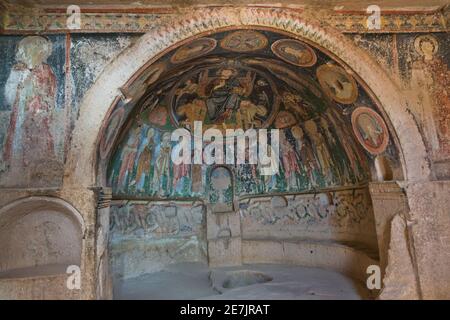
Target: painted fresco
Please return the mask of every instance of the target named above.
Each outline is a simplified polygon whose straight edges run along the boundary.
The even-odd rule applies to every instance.
[[[343,104],[350,104],[356,101],[358,93],[355,80],[349,75],[348,75],[344,69],[340,67],[335,65],[330,64],[320,66],[317,70],[317,76],[320,83],[325,93],[334,100]]]
[[[359,107],[352,112],[352,123],[354,134],[363,147],[371,153],[376,155],[384,152],[389,140],[389,135],[387,127],[380,115],[371,109],[366,107]]]
[[[180,83],[175,86],[171,101],[172,112],[177,123],[192,128],[194,121],[202,121],[205,129],[209,127],[238,128],[244,129],[266,127],[268,122],[272,119],[278,108],[278,102],[276,89],[274,83],[258,71],[240,66],[229,65],[210,68],[189,73]]]
[[[64,86],[65,46],[64,37],[58,36],[30,36],[26,37],[5,37],[0,39],[3,59],[14,63],[3,63],[0,81],[0,113],[2,125],[0,129],[0,184],[6,186],[25,186],[29,187],[52,186],[57,186],[61,183],[66,135],[66,110],[64,104]]]
[[[419,125],[420,125],[430,152],[435,161],[442,161],[450,159],[450,100],[448,91],[450,86],[449,56],[450,40],[447,34],[436,33],[434,34],[420,34],[398,35],[398,49],[406,54],[399,56],[399,69],[406,91],[416,102],[411,105],[411,109]]]
[[[274,54],[280,58],[294,65],[302,67],[309,67],[314,65],[317,61],[317,57],[313,49],[307,45],[301,42],[296,40],[286,39],[281,39],[273,43],[271,47]]]
[[[217,43],[216,39],[208,38],[200,38],[189,43],[179,48],[171,58],[171,63],[181,63],[204,55],[212,51],[216,47]]]
[[[241,30],[226,34],[221,43],[221,47],[227,50],[235,52],[249,52],[256,51],[262,49],[266,47],[268,43],[267,37],[263,34],[259,32],[251,30]]]
[[[364,107],[371,111],[371,119],[383,121],[370,97],[346,70],[323,53],[300,41],[266,31],[258,31],[256,36],[252,31],[241,30],[237,32],[223,32],[197,39],[192,45],[187,44],[161,58],[157,65],[164,64],[167,68],[158,75],[140,101],[130,127],[114,150],[108,172],[109,181],[116,196],[172,199],[190,197],[206,198],[211,203],[229,203],[233,197],[271,193],[302,192],[342,186],[351,186],[363,184],[370,180],[372,161],[375,155],[383,153],[392,167],[398,167],[397,155],[385,124],[372,126],[364,119],[357,121],[359,131],[352,131],[352,113]],[[262,166],[255,164],[227,165],[231,171],[230,186],[220,191],[209,192],[215,190],[210,166],[197,164],[174,165],[170,158],[171,151],[177,142],[170,142],[170,133],[179,126],[192,131],[194,121],[203,121],[203,130],[210,128],[224,129],[275,128],[280,129],[280,171],[272,176],[262,175]],[[368,142],[360,137],[372,138],[381,125],[383,129],[381,145],[375,145],[377,152],[370,151],[367,147]],[[215,46],[211,38],[221,45]],[[218,200],[220,192],[225,196]]]
[[[5,36],[0,39],[1,54],[4,61],[0,75],[0,186],[13,187],[56,187],[62,184],[64,161],[70,139],[70,135],[78,114],[78,107],[85,93],[106,65],[120,52],[140,35],[97,35],[74,35],[68,38],[64,35],[32,36]],[[101,143],[100,152],[103,157],[107,157],[116,133],[125,120],[129,110],[122,103],[110,119],[107,137]],[[67,39],[71,41],[70,54],[66,51]],[[66,70],[71,70],[70,74],[66,74]]]

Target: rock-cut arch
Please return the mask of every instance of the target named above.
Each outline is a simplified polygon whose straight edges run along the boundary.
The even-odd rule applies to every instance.
[[[252,27],[272,29],[279,32],[284,32],[312,43],[343,62],[350,68],[350,72],[366,86],[378,102],[385,118],[389,120],[397,139],[403,173],[406,180],[413,181],[428,180],[430,174],[425,147],[418,129],[408,111],[406,100],[399,95],[397,86],[373,59],[349,39],[333,28],[322,26],[318,22],[300,13],[287,10],[288,9],[248,8],[227,8],[205,9],[187,14],[180,18],[175,18],[143,35],[133,46],[127,49],[110,64],[105,69],[85,96],[81,104],[79,117],[76,123],[66,166],[65,188],[83,188],[102,184],[104,180],[97,175],[97,154],[99,143],[108,118],[115,104],[121,96],[119,88],[133,81],[138,73],[154,62],[168,50],[196,37],[230,28],[241,28]]]

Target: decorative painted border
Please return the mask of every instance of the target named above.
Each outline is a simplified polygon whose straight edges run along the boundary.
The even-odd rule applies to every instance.
[[[81,9],[81,29],[72,30],[65,27],[68,16],[62,8],[53,9],[38,9],[6,10],[1,17],[0,34],[31,33],[48,33],[113,32],[144,33],[165,24],[164,22],[174,17],[183,17],[190,9],[165,8],[127,9],[118,10],[108,9]],[[283,8],[284,12],[302,12],[320,21],[321,27],[332,27],[344,33],[389,33],[412,32],[445,32],[450,30],[445,22],[449,20],[450,10],[447,6],[438,10],[417,12],[397,11],[381,12],[381,28],[371,30],[367,28],[367,22],[368,14],[360,11],[355,12],[332,10],[295,9]],[[263,8],[254,5],[254,9]],[[265,9],[278,9],[276,7]]]

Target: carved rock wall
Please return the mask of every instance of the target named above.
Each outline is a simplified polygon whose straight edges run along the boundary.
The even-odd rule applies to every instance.
[[[206,262],[205,220],[205,207],[201,203],[185,202],[169,202],[161,201],[155,202],[135,201],[129,202],[114,201],[111,208],[110,254],[113,278],[124,278],[138,276],[142,274],[161,270],[168,264],[187,261],[191,262],[198,261]]]

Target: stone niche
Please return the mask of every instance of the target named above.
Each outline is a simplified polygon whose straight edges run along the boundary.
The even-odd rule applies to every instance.
[[[76,298],[80,290],[68,290],[66,285],[67,277],[66,270],[69,265],[81,266],[81,251],[84,226],[81,216],[70,205],[59,199],[47,197],[31,197],[16,201],[0,209],[0,242],[2,246],[0,253],[0,298],[35,298],[40,299],[51,298]]]
[[[242,223],[242,237],[246,239],[305,239],[321,241],[328,241],[352,244],[370,249],[377,249],[377,242],[373,210],[369,194],[366,188],[328,192],[322,192],[315,194],[303,194],[267,197],[248,198],[240,201],[240,212]]]
[[[333,269],[365,282],[367,265],[378,264],[378,250],[373,211],[371,200],[367,188],[356,189],[307,194],[283,195],[247,198],[239,201],[242,236],[242,263],[284,263]]]
[[[169,264],[180,262],[206,262],[205,207],[201,202],[189,201],[117,201],[112,202],[111,208],[110,231],[110,255],[113,279],[118,279],[136,277],[146,273],[159,271]]]

